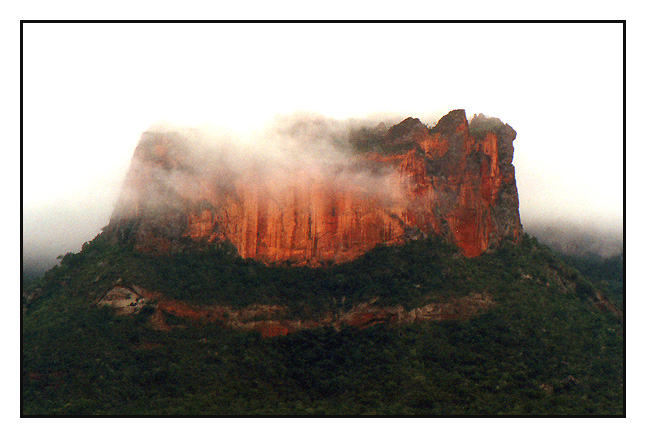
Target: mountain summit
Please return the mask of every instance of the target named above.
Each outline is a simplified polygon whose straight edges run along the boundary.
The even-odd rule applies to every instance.
[[[469,124],[462,109],[447,114],[431,129],[413,117],[395,125],[370,127],[315,118],[290,120],[251,142],[235,142],[201,130],[152,130],[142,135],[110,224],[77,253],[68,253],[42,277],[22,286],[22,414],[26,416],[140,415],[165,416],[372,415],[395,416],[624,416],[624,259],[605,261],[565,259],[521,230],[512,157],[515,131],[497,119],[475,116]]]
[[[200,242],[231,242],[242,257],[255,259],[267,264],[284,263],[315,266],[352,261],[379,244],[394,245],[432,235],[441,236],[458,246],[465,256],[474,257],[499,246],[504,239],[519,243],[522,234],[514,169],[512,164],[515,130],[496,119],[477,116],[468,124],[464,110],[455,110],[442,117],[431,130],[417,119],[409,118],[391,127],[332,129],[324,123],[295,123],[274,139],[273,147],[239,147],[208,140],[200,132],[155,130],[144,132],[136,149],[118,202],[107,230],[113,241],[132,243],[139,252],[159,254],[175,253]]]

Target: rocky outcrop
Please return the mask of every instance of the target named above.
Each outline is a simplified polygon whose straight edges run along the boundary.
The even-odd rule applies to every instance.
[[[515,130],[497,120],[478,116],[468,125],[464,110],[455,110],[446,115],[430,130],[417,119],[409,118],[387,130],[383,125],[363,131],[363,136],[355,136],[343,152],[344,161],[326,161],[325,153],[316,156],[320,163],[301,162],[299,166],[284,167],[259,160],[246,161],[244,154],[231,157],[221,150],[217,153],[198,148],[190,135],[165,132],[145,132],[136,150],[119,201],[107,230],[115,241],[130,241],[138,251],[165,254],[180,250],[196,242],[231,242],[240,255],[266,262],[317,265],[350,261],[379,244],[395,245],[432,234],[443,236],[458,246],[467,257],[477,256],[507,240],[518,242],[521,237],[517,192],[512,161]],[[362,141],[370,142],[371,148],[362,148]]]
[[[134,289],[126,286],[115,286],[97,301],[97,306],[113,308],[117,314],[122,315],[138,314],[149,301]]]
[[[119,314],[136,314],[141,312],[141,306],[135,306],[139,302],[144,303],[155,309],[148,319],[152,327],[159,330],[170,330],[174,328],[165,321],[165,316],[172,315],[193,323],[206,324],[218,324],[228,328],[247,331],[257,331],[264,337],[272,337],[284,335],[298,331],[329,327],[339,330],[345,327],[364,328],[379,324],[399,325],[429,321],[452,320],[465,320],[476,316],[491,309],[496,304],[489,293],[475,293],[441,302],[430,302],[420,307],[406,310],[402,305],[390,306],[380,306],[378,298],[359,304],[348,310],[339,309],[331,311],[319,318],[296,318],[291,315],[289,308],[278,305],[253,305],[240,309],[217,305],[199,306],[166,297],[139,287],[116,286],[105,295],[96,305],[101,306],[110,306]]]

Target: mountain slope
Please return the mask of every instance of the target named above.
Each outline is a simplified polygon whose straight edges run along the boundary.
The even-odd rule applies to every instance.
[[[138,145],[121,198],[109,225],[77,253],[69,253],[41,277],[22,286],[22,415],[624,415],[624,345],[622,264],[579,265],[591,278],[521,230],[512,162],[513,129],[497,120],[477,115],[468,125],[463,111],[453,111],[430,129],[411,117],[394,126],[331,131],[324,124],[290,126],[281,141],[301,140],[298,144],[253,154],[248,149],[197,147],[206,142],[199,134],[148,133]]]
[[[244,260],[218,249],[187,255],[153,256],[110,245],[98,238],[76,255],[70,254],[40,282],[40,295],[27,302],[23,319],[23,414],[319,414],[463,415],[468,414],[622,415],[624,411],[623,325],[616,308],[606,308],[592,284],[534,239],[526,237],[520,246],[510,245],[478,258],[467,258],[453,245],[424,240],[397,247],[380,247],[351,263],[324,268],[266,266],[254,260]],[[495,305],[468,316],[403,324],[376,321],[365,325],[343,324],[336,328],[326,324],[278,337],[264,338],[262,329],[233,330],[218,322],[210,322],[159,310],[153,301],[136,314],[120,315],[96,303],[115,284],[135,284],[198,307],[228,302],[234,312],[254,304],[279,305],[288,309],[280,319],[324,321],[327,313],[348,312],[373,299],[372,306],[398,304],[408,310],[430,303],[444,304],[478,293],[488,293]],[[156,315],[160,311],[167,328],[160,328]],[[177,276],[168,271],[174,268],[187,275]],[[201,282],[215,287],[201,290]],[[195,290],[184,289],[193,283]]]

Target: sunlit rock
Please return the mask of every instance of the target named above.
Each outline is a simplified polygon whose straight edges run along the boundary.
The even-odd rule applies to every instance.
[[[242,257],[253,258],[268,264],[285,263],[314,266],[353,260],[379,244],[396,245],[430,235],[440,235],[457,245],[467,257],[477,256],[507,240],[519,242],[521,235],[515,174],[512,162],[515,131],[498,120],[476,116],[470,126],[463,110],[453,110],[430,129],[417,119],[409,118],[387,130],[384,125],[362,131],[361,136],[350,136],[347,144],[322,145],[321,128],[315,137],[290,138],[298,146],[269,153],[262,149],[206,148],[189,135],[171,132],[146,132],[137,147],[117,206],[107,230],[115,240],[132,242],[138,251],[164,254],[179,251],[196,242],[230,242]],[[361,146],[370,140],[370,148]],[[320,148],[311,149],[309,142]]]

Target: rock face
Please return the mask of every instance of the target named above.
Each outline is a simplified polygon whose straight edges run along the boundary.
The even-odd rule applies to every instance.
[[[97,306],[104,306],[112,308],[120,315],[125,315],[136,314],[140,312],[144,305],[148,303],[147,299],[145,298],[133,288],[121,286],[116,286],[109,291],[98,301]]]
[[[388,129],[381,123],[379,127],[349,130],[348,135],[327,149],[321,149],[322,138],[290,140],[298,146],[273,155],[262,149],[204,148],[194,133],[146,132],[137,147],[119,200],[107,230],[115,241],[131,241],[138,251],[166,254],[180,250],[197,242],[231,242],[242,257],[254,258],[265,263],[289,263],[314,266],[353,260],[379,244],[393,245],[433,234],[442,236],[455,243],[467,257],[477,256],[507,240],[519,242],[521,233],[514,168],[512,162],[515,130],[497,120],[476,115],[468,125],[464,110],[454,110],[429,129],[417,119],[409,118]],[[318,149],[308,149],[308,143],[317,143]]]
[[[228,328],[247,331],[259,331],[263,337],[280,336],[299,331],[325,327],[330,327],[339,330],[344,327],[365,328],[379,324],[400,325],[418,322],[448,320],[463,320],[472,318],[487,311],[497,305],[489,293],[475,293],[441,302],[430,302],[423,306],[406,310],[402,305],[390,306],[379,306],[379,298],[375,298],[368,302],[361,303],[348,310],[336,309],[319,318],[297,319],[289,316],[290,311],[287,307],[278,305],[252,305],[238,310],[227,306],[198,306],[165,297],[161,294],[136,286],[116,286],[98,302],[96,306],[109,306],[115,309],[118,314],[138,314],[143,307],[135,305],[141,302],[149,305],[154,311],[149,316],[149,322],[152,327],[159,330],[169,330],[174,329],[166,323],[166,315],[178,317],[189,322],[207,324],[218,324]]]

